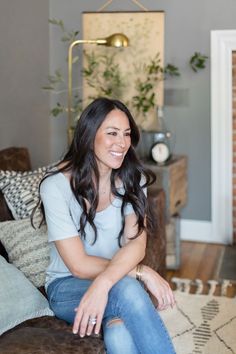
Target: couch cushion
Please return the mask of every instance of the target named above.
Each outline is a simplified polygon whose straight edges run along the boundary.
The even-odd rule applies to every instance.
[[[25,320],[46,315],[53,316],[53,312],[49,308],[48,301],[18,269],[13,265],[8,263],[4,258],[0,256],[0,320],[0,335]]]
[[[0,222],[0,239],[7,252],[9,261],[15,265],[18,269],[22,271],[27,278],[37,287],[43,286],[45,283],[45,272],[49,262],[49,246],[47,240],[47,230],[46,225],[42,225],[39,229],[38,227],[42,217],[38,216],[34,218],[35,229],[32,227],[30,218],[19,220]]]

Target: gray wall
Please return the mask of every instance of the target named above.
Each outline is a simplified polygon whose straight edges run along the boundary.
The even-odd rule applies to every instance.
[[[184,219],[203,220],[211,220],[211,150],[210,101],[210,60],[208,61],[207,68],[197,74],[192,71],[188,64],[189,58],[197,51],[210,56],[210,31],[218,29],[235,29],[236,2],[232,0],[223,1],[219,0],[194,1],[184,0],[173,1],[167,0],[142,0],[141,3],[150,11],[156,11],[161,10],[165,12],[165,63],[169,62],[177,65],[181,72],[181,77],[165,81],[165,95],[166,99],[165,114],[168,127],[175,136],[176,141],[174,149],[175,154],[186,154],[189,160],[188,181],[189,185],[188,196],[188,203],[181,214]],[[68,28],[80,28],[81,22],[81,11],[97,11],[105,2],[104,0],[98,1],[89,0],[85,1],[69,0],[50,0],[50,18],[63,19]],[[104,11],[137,11],[141,10],[131,1],[114,0]],[[51,55],[57,56],[57,66],[64,65],[61,60],[64,55],[58,55],[61,49],[55,45],[58,34],[56,30],[52,28],[51,35]]]
[[[1,0],[0,5],[0,119],[0,149],[12,146],[24,146],[28,147],[31,154],[32,162],[33,167],[48,163],[50,159],[49,142],[49,101],[48,94],[42,91],[41,88],[44,82],[49,69],[49,34],[48,26],[49,8],[47,0],[34,1],[30,0]]]

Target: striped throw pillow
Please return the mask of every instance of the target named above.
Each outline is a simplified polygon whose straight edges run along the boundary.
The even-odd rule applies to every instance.
[[[36,206],[39,200],[39,184],[45,174],[55,166],[51,165],[49,166],[41,167],[33,171],[22,172],[10,171],[6,171],[0,170],[0,188],[3,194],[8,206],[12,213],[14,219],[22,219],[27,217],[31,215],[32,211]]]
[[[39,226],[41,219],[40,214],[35,218],[34,222],[36,229],[33,228],[29,217],[21,220],[6,221],[0,223],[0,239],[8,254],[9,262],[14,264],[19,270],[23,272],[26,277],[37,287],[43,286],[45,283],[45,275],[49,260],[49,247],[47,237],[47,230],[46,225]]]

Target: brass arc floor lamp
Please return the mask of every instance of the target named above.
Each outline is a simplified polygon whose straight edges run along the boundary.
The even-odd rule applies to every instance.
[[[68,122],[67,131],[68,137],[68,141],[69,145],[72,140],[74,132],[73,126],[72,113],[72,74],[73,52],[73,48],[78,45],[81,44],[92,44],[108,46],[118,48],[123,47],[127,47],[129,44],[129,40],[126,35],[125,35],[121,33],[115,33],[103,39],[97,39],[87,40],[85,39],[77,40],[71,43],[69,47],[68,54]]]

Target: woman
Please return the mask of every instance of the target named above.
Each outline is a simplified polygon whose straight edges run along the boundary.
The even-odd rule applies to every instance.
[[[145,222],[147,213],[146,187],[152,182],[151,175],[145,171],[135,155],[134,148],[139,140],[139,131],[130,112],[120,101],[103,98],[97,98],[83,111],[76,127],[74,137],[68,152],[55,171],[41,182],[40,192],[48,228],[48,235],[51,248],[50,264],[47,271],[46,288],[50,305],[56,316],[73,324],[73,333],[78,333],[82,337],[93,333],[98,334],[102,325],[107,353],[136,354],[175,353],[170,338],[158,314],[142,284],[140,279],[157,300],[159,311],[175,304],[173,294],[167,282],[150,268],[140,263],[145,256],[146,236]]]

